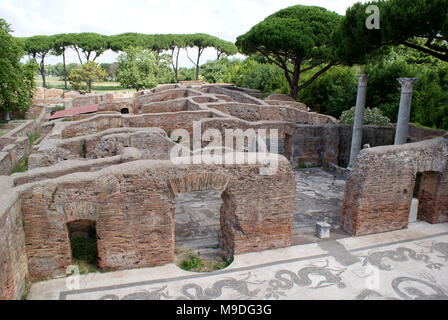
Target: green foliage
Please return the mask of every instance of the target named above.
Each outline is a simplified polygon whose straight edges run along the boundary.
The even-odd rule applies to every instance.
[[[26,172],[28,169],[28,157],[25,158],[14,166],[12,169],[10,174],[12,175],[13,174]]]
[[[217,264],[215,268],[217,269],[215,270],[223,270],[230,266],[233,262],[233,260],[229,261],[227,261],[227,260]]]
[[[59,111],[65,110],[65,106],[61,105],[57,105],[59,106],[56,106],[52,108],[51,107],[51,111],[50,114],[52,115]]]
[[[37,140],[38,141],[40,139],[41,135],[40,131],[37,130],[37,131],[30,133],[27,134],[28,139],[31,147],[32,146],[33,146]]]
[[[315,112],[326,114],[338,118],[342,112],[346,110],[347,106],[351,106],[355,104],[357,91],[357,68],[337,66],[328,71],[316,80],[308,87],[301,91],[299,95],[299,100],[304,103]]]
[[[69,75],[69,79],[71,86],[77,90],[86,89],[90,93],[92,88],[92,84],[97,81],[103,80],[103,79],[107,78],[107,74],[104,70],[100,68],[98,64],[92,61],[88,61],[88,62],[84,64],[80,67],[72,70]]]
[[[268,61],[280,67],[284,72],[291,89],[291,96],[296,98],[299,91],[309,85],[316,78],[331,67],[335,62],[334,48],[331,42],[331,34],[338,26],[341,21],[341,16],[320,7],[298,5],[284,9],[270,16],[255,26],[247,33],[239,37],[236,44],[243,54],[249,55],[261,53]],[[306,61],[309,69],[320,68],[315,74],[299,85],[300,76],[304,71],[303,65]],[[324,68],[321,64],[327,64]]]
[[[347,10],[345,19],[335,34],[334,41],[339,44],[338,54],[348,63],[357,63],[364,62],[373,54],[377,54],[379,49],[385,46],[403,45],[444,61],[448,61],[448,17],[447,12],[448,0],[382,0],[380,1],[370,1],[366,3],[357,3]],[[366,12],[366,7],[373,4],[380,8],[380,29],[369,30],[364,23],[370,14]]]
[[[383,115],[382,111],[377,108],[370,109],[366,108],[364,116],[364,124],[367,125],[386,126],[391,124],[390,119]],[[339,121],[342,124],[354,124],[355,113],[356,111],[356,107],[354,107],[349,110],[343,112]]]
[[[389,56],[379,62],[367,64],[364,71],[369,75],[369,86],[367,92],[367,101],[368,105],[379,108],[392,122],[396,122],[398,113],[401,89],[397,79],[403,77],[414,77],[419,79],[414,88],[412,106],[411,121],[432,128],[448,129],[448,65],[445,63],[440,63],[434,66],[424,64],[416,65],[410,65],[405,62],[406,56],[401,59],[390,61]]]
[[[191,255],[181,262],[180,266],[183,270],[188,271],[194,270],[195,269],[199,269],[203,267],[204,265],[202,260],[198,257],[194,255]]]
[[[159,83],[167,82],[166,79],[171,76],[171,71],[169,67],[169,58],[165,55],[159,56],[153,52],[145,49],[137,48],[129,48],[126,52],[118,57],[118,62],[117,79],[124,88],[130,88],[138,90],[154,88]]]
[[[94,33],[80,33],[78,34],[71,34],[67,36],[69,38],[73,48],[77,51],[78,55],[83,54],[87,62],[90,61],[94,61],[109,48],[108,37],[106,36]],[[82,63],[81,57],[79,56],[80,63]]]
[[[85,261],[90,264],[95,264],[98,258],[97,243],[96,238],[75,237],[71,239],[72,255],[75,260]]]
[[[250,59],[248,59],[242,64],[241,68],[237,68],[237,73],[232,79],[238,86],[260,90],[265,93],[288,93],[288,84],[284,77],[283,71],[278,67],[272,64],[260,63]]]
[[[4,20],[0,19],[0,108],[7,112],[11,112],[15,110],[23,110],[29,107],[32,103],[35,87],[34,75],[36,70],[36,65],[31,61],[23,65],[20,61],[24,53],[22,41],[17,40],[10,35],[11,30],[9,26]]]

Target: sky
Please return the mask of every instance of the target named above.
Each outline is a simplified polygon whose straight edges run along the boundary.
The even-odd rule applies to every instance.
[[[250,30],[250,28],[278,10],[297,4],[319,6],[338,13],[344,15],[347,8],[354,3],[362,0],[230,0],[54,0],[0,0],[0,17],[6,20],[14,30],[13,35],[19,37],[25,37],[37,35],[50,35],[60,33],[94,32],[106,35],[112,35],[129,32],[134,32],[152,34],[177,33],[206,33],[235,43],[237,37]],[[96,62],[113,62],[116,58],[116,54],[107,51]],[[201,62],[216,59],[215,50],[209,49],[204,52]],[[181,57],[181,66],[190,67],[191,63],[183,53]],[[77,62],[77,58],[74,52],[68,52],[68,62]],[[61,57],[50,57],[47,63],[51,64],[61,62]]]

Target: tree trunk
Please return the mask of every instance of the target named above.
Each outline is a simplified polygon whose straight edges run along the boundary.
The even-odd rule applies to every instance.
[[[298,96],[299,91],[299,87],[297,83],[293,83],[295,84],[290,84],[291,89],[290,94],[290,96],[296,100]]]
[[[65,90],[68,90],[67,79],[68,75],[67,74],[66,62],[65,49],[63,52],[63,59],[64,75],[64,86]]]
[[[43,56],[41,60],[40,67],[40,71],[42,79],[42,84],[44,88],[47,88],[45,72],[45,57]]]
[[[200,65],[200,60],[203,50],[203,48],[198,48],[198,53],[196,65],[196,81],[200,80],[199,79]]]
[[[289,81],[288,80],[291,89],[290,94],[290,96],[296,100],[298,96],[299,90],[300,70],[302,61],[301,60],[297,60],[295,61],[294,62],[294,69],[292,75],[292,77],[287,77]]]
[[[11,119],[10,112],[8,111],[6,111],[5,115],[5,119],[8,123]]]

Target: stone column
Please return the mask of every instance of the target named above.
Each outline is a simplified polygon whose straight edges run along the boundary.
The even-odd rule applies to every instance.
[[[368,76],[364,74],[360,74],[358,78],[359,82],[356,106],[356,110],[354,122],[351,150],[349,168],[352,168],[359,153],[361,149],[363,134],[363,125],[364,115],[366,103],[366,94],[367,90]]]
[[[396,131],[395,141],[395,145],[406,144],[408,140],[409,128],[409,124],[411,112],[412,97],[413,93],[413,88],[418,79],[412,78],[400,78],[398,80],[402,87],[401,98]]]

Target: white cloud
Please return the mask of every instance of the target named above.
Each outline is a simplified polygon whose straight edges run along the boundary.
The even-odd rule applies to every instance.
[[[248,31],[251,27],[282,8],[298,4],[320,6],[344,15],[347,7],[351,6],[356,0],[215,0],[57,0],[0,0],[0,17],[6,19],[12,26],[15,36],[31,36],[39,34],[49,35],[58,33],[81,32],[95,32],[108,35],[118,34],[128,32],[136,32],[152,34],[163,33],[207,33],[234,42],[238,36]],[[98,62],[110,62],[117,58],[115,54],[108,52],[99,58]],[[207,50],[204,54],[203,61],[217,58],[213,50]],[[77,56],[71,52],[68,56],[68,62],[77,62]],[[182,65],[187,66],[191,65],[184,55],[181,59]],[[58,63],[61,58],[51,57],[48,61],[52,63]]]

